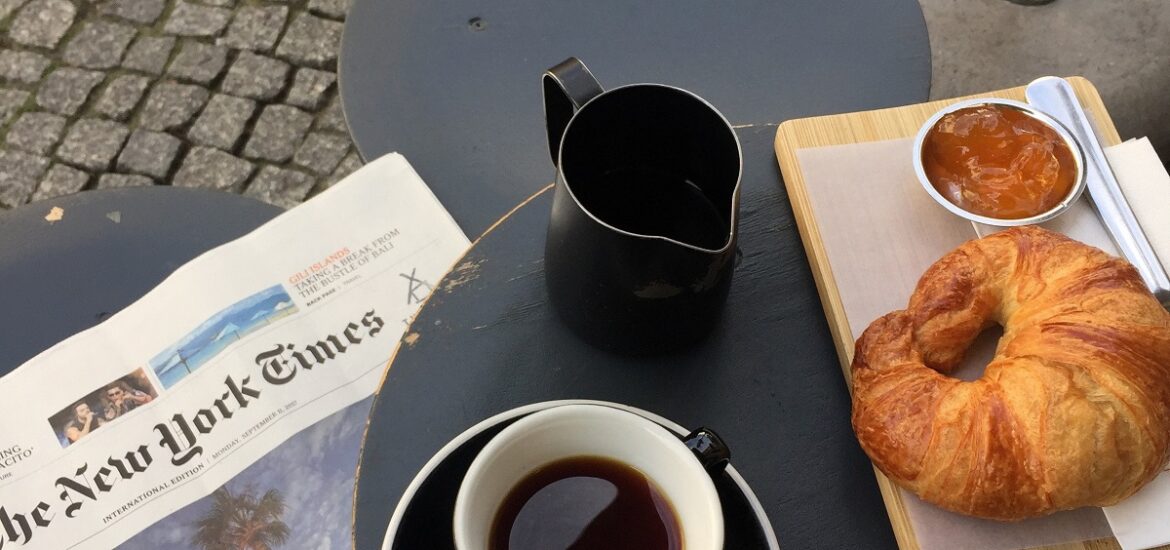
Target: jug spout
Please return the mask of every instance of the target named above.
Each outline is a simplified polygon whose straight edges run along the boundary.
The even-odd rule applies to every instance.
[[[560,144],[565,131],[574,114],[590,100],[604,92],[601,86],[583,62],[573,56],[545,71],[542,80],[542,84],[547,135],[550,155],[554,166],[558,165]]]

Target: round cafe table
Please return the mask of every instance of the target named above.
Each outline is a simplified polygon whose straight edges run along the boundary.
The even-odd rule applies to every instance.
[[[6,374],[59,341],[95,325],[138,299],[180,266],[201,253],[243,235],[280,213],[281,209],[250,198],[214,191],[163,186],[89,191],[65,197],[38,202],[0,213],[0,278],[5,288],[0,294],[0,375]],[[60,221],[45,220],[54,207],[62,209]]]
[[[573,55],[583,60],[605,88],[639,82],[658,82],[691,90],[718,107],[734,125],[775,124],[793,118],[879,108],[927,100],[931,77],[930,49],[923,15],[917,0],[733,0],[718,2],[703,0],[511,0],[506,2],[405,0],[354,0],[345,26],[339,64],[339,84],[345,117],[360,154],[368,161],[392,151],[404,154],[469,237],[478,235],[525,198],[553,180],[547,145],[539,80],[544,70]]]
[[[859,448],[850,426],[850,400],[783,187],[779,184],[776,163],[769,158],[774,131],[769,126],[737,130],[745,153],[739,245],[745,256],[734,274],[730,295],[716,330],[698,345],[673,355],[635,358],[612,355],[590,347],[567,330],[548,306],[542,261],[552,190],[541,191],[482,236],[435,291],[411,326],[374,401],[360,458],[355,496],[355,549],[379,549],[395,506],[417,472],[446,443],[485,418],[527,404],[566,399],[589,399],[621,403],[654,413],[689,428],[705,425],[719,432],[731,448],[733,465],[754,491],[769,518],[781,548],[895,548],[895,542],[869,460]],[[429,530],[449,530],[441,512],[431,512]],[[446,482],[457,489],[459,478]]]
[[[503,3],[355,0],[347,21],[340,60],[340,88],[347,121],[362,157],[370,160],[393,150],[404,154],[469,236],[483,235],[419,313],[391,366],[372,408],[355,489],[354,548],[379,549],[395,506],[416,474],[443,445],[479,421],[518,406],[559,399],[593,399],[630,404],[686,426],[709,425],[729,441],[736,469],[753,488],[783,548],[893,548],[895,543],[869,461],[860,450],[849,426],[849,397],[772,151],[776,125],[786,119],[920,102],[928,98],[930,75],[929,45],[920,7],[912,0],[747,1],[541,2],[530,0]],[[542,260],[551,191],[541,192],[554,178],[546,143],[539,80],[544,69],[572,55],[581,58],[605,87],[648,81],[681,86],[709,99],[736,126],[744,151],[740,246],[744,252],[718,329],[698,346],[671,356],[634,359],[603,353],[580,342],[560,324],[545,300]],[[449,529],[449,522],[437,521],[429,529]]]

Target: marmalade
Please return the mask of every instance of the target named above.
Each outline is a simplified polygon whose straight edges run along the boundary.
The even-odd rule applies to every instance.
[[[927,134],[922,147],[922,161],[927,177],[935,189],[950,202],[969,212],[996,219],[1021,219],[1041,214],[1054,208],[1070,194],[1078,176],[1076,163],[1069,147],[1050,126],[1013,107],[990,104],[959,109],[942,117]]]

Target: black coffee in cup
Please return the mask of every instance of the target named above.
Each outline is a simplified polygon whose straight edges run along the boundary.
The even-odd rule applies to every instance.
[[[521,480],[509,493],[499,508],[492,525],[489,550],[680,550],[684,547],[677,513],[652,481],[636,469],[614,460],[592,456],[566,458],[546,465]]]

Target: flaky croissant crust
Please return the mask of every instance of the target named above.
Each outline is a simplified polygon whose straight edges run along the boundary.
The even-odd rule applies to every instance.
[[[852,367],[854,429],[865,452],[889,478],[931,503],[960,513],[999,520],[1016,520],[1079,507],[1113,505],[1136,491],[1165,469],[1170,453],[1170,314],[1157,302],[1129,263],[1066,237],[1035,227],[1022,227],[965,243],[925,271],[906,309],[887,314],[872,323],[857,342]],[[947,376],[979,333],[994,322],[1005,328],[995,356],[980,379],[968,382]]]

